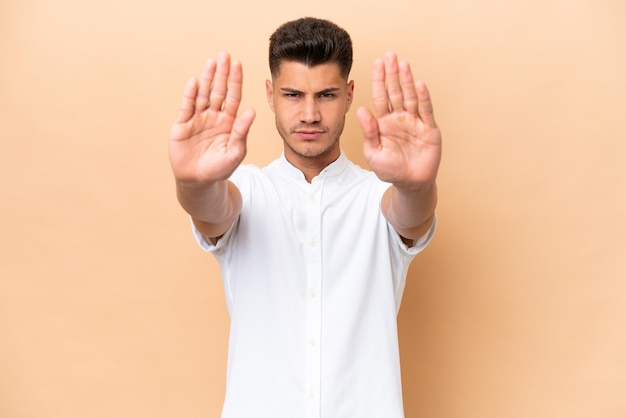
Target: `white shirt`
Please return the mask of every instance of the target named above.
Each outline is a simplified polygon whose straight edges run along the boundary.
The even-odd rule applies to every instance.
[[[399,354],[396,322],[409,262],[432,238],[434,227],[409,249],[380,212],[381,196],[390,185],[380,181],[374,174],[351,163],[342,152],[340,157],[310,182],[282,156],[263,169],[246,165],[240,166],[231,178],[242,194],[243,206],[239,219],[216,245],[212,245],[194,227],[194,234],[202,248],[213,253],[220,263],[227,305],[231,320],[226,395],[221,418],[402,418],[403,414]]]

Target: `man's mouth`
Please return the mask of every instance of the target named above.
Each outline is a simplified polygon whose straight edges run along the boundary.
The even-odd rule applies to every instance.
[[[299,130],[294,131],[301,139],[308,140],[314,140],[319,138],[324,132],[320,130],[312,130],[303,129]]]

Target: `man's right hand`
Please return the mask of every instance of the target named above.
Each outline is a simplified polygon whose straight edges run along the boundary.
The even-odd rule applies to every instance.
[[[243,77],[241,64],[236,61],[232,62],[228,53],[220,53],[217,60],[211,59],[207,60],[199,81],[192,77],[186,85],[178,116],[170,131],[169,152],[172,169],[178,184],[196,187],[208,186],[218,181],[226,180],[240,164],[246,153],[246,138],[255,116],[254,109],[246,109],[238,117],[237,113],[241,101],[242,81]]]

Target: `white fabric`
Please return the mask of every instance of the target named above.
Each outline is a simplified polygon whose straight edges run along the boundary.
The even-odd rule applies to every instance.
[[[264,169],[245,165],[238,168],[231,179],[241,191],[243,206],[240,218],[216,245],[212,245],[194,228],[196,238],[203,249],[212,252],[220,262],[227,304],[231,320],[226,397],[221,418],[403,418],[400,370],[396,320],[410,260],[432,239],[434,227],[411,248],[407,248],[380,212],[380,199],[389,185],[380,181],[374,174],[351,163],[343,154],[309,184],[301,173],[282,156]]]

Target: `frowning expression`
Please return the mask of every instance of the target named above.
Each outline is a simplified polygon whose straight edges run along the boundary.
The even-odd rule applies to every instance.
[[[284,142],[286,158],[297,167],[302,163],[309,164],[314,160],[319,160],[323,167],[336,159],[340,154],[339,140],[345,124],[345,117],[351,105],[353,94],[353,81],[348,82],[341,74],[339,67],[336,63],[328,63],[309,67],[299,62],[285,61],[280,65],[280,73],[270,81],[266,82],[267,99],[275,116],[276,127]]]

